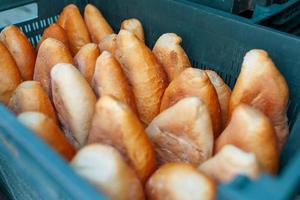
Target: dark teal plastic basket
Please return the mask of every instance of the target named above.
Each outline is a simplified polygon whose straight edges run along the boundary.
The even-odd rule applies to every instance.
[[[290,101],[288,109],[290,136],[281,156],[281,167],[278,177],[274,177],[264,174],[257,180],[253,181],[243,177],[238,177],[231,183],[218,186],[217,198],[229,200],[242,199],[263,199],[286,200],[295,196],[300,186],[300,155],[298,150],[300,146],[300,117],[299,112],[300,90],[300,42],[299,38],[225,16],[221,12],[195,3],[170,0],[90,0],[89,2],[97,6],[117,33],[121,22],[124,18],[137,17],[144,25],[147,42],[151,48],[160,35],[167,32],[175,32],[183,38],[183,46],[190,58],[194,67],[212,69],[218,72],[232,88],[239,73],[241,63],[246,52],[254,48],[259,48],[267,50],[279,69],[287,80],[290,90]],[[9,195],[14,199],[104,199],[104,197],[91,186],[75,174],[67,164],[45,144],[17,121],[15,117],[5,108],[0,105],[0,179]],[[39,18],[19,24],[23,30],[25,26],[29,27],[33,30],[33,25],[41,20],[57,16],[65,4],[72,1],[61,1],[39,0]],[[42,33],[44,27],[26,33],[31,39]],[[76,4],[82,9],[87,2],[77,0]]]

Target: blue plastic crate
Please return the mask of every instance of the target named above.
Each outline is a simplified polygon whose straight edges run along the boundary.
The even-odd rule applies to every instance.
[[[290,90],[290,101],[288,109],[290,136],[281,156],[281,168],[278,177],[274,177],[264,174],[256,182],[243,177],[239,177],[229,184],[218,185],[217,199],[265,199],[286,200],[295,196],[300,185],[300,156],[298,152],[300,144],[300,117],[299,113],[300,91],[300,42],[299,38],[275,31],[266,28],[228,17],[224,13],[195,3],[170,0],[91,0],[87,2],[97,5],[117,33],[121,22],[124,18],[135,17],[140,19],[144,26],[147,43],[152,47],[160,35],[167,32],[175,32],[183,38],[183,45],[195,68],[209,68],[218,72],[232,88],[238,75],[243,57],[248,50],[255,48],[261,48],[267,50],[279,69],[287,80]],[[24,200],[31,199],[104,199],[102,195],[82,179],[76,175],[64,161],[44,143],[18,122],[14,116],[0,104],[0,180],[5,186],[11,198]],[[57,16],[67,3],[74,2],[82,9],[87,1],[63,1],[38,0],[39,18],[18,24],[21,28],[27,26],[27,33],[33,43],[37,42],[34,38],[42,33],[43,27],[33,30],[33,24],[38,23],[42,20]],[[30,26],[32,31],[28,31]]]

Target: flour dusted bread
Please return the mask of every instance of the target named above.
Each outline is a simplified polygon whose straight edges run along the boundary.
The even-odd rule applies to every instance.
[[[0,36],[0,40],[6,47],[14,59],[17,65],[23,80],[32,80],[36,58],[36,54],[35,50],[23,32],[17,27],[13,25],[7,27],[2,30]]]
[[[269,119],[262,112],[242,103],[241,105],[237,106],[233,112],[229,123],[225,129],[221,134],[217,140],[215,147],[215,151],[218,152],[227,144],[231,144],[245,151],[254,153],[263,170],[275,175],[278,169],[279,155],[276,135],[273,127]]]
[[[202,100],[196,97],[187,97],[180,100],[172,106],[165,110],[156,117],[154,119],[147,128],[146,131],[154,146],[158,163],[162,164],[170,162],[185,162],[197,166],[212,156],[214,138],[210,116],[210,114],[206,105]]]
[[[218,136],[221,130],[221,116],[220,107],[216,91],[207,74],[202,70],[194,68],[187,68],[176,78],[170,83],[165,92],[163,96],[160,110],[162,111],[175,104],[179,100],[185,97],[192,96],[198,97],[203,100],[206,104],[210,113],[215,138]]]
[[[130,106],[130,107],[137,115],[137,110],[134,96],[130,87],[127,79],[120,65],[113,55],[107,51],[103,51],[101,55],[97,59],[95,70],[93,77],[92,85],[95,92],[99,97],[107,95],[110,95],[123,102]]]
[[[116,148],[120,152],[123,157],[135,171],[143,184],[156,168],[156,162],[153,148],[151,143],[145,132],[143,127],[139,120],[129,106],[109,96],[102,96],[97,102],[90,132],[88,138],[88,144],[95,143],[102,143],[110,145]]]
[[[15,89],[22,80],[20,73],[16,64],[12,56],[2,42],[0,42],[0,93],[0,102],[6,105],[7,105],[12,94]]]
[[[215,199],[215,195],[216,189],[214,182],[208,177],[204,175],[191,165],[183,163],[168,163],[159,168],[150,178],[147,182],[146,187],[146,194],[148,200],[195,200],[211,200]]]
[[[157,61],[155,57],[148,47],[132,33],[125,30],[121,30],[117,37],[117,45],[116,56],[122,67],[132,87],[135,98],[140,119],[146,125],[150,123],[154,117],[158,114],[162,96],[166,87],[166,78],[162,67]]]
[[[44,90],[39,82],[35,81],[25,81],[18,85],[18,86],[12,95],[9,102],[8,107],[17,115],[23,112],[32,111],[40,112],[51,118],[55,123],[57,123],[57,119],[55,111],[47,94]]]
[[[101,12],[94,6],[90,4],[87,4],[84,11],[84,19],[89,32],[91,36],[93,42],[98,44],[104,37],[113,33],[113,30],[106,20],[103,16]]]
[[[73,63],[73,59],[71,54],[68,48],[60,41],[52,38],[47,38],[41,45],[39,49],[36,61],[34,75],[34,80],[40,82],[42,86],[49,96],[51,96],[51,91],[50,72],[54,65],[58,64],[59,63],[68,63],[72,64]]]
[[[71,50],[73,55],[76,55],[80,48],[86,44],[91,42],[91,41],[88,30],[84,21],[77,6],[73,4],[70,4],[64,8],[58,19],[57,24],[61,26],[65,31],[67,35]]]
[[[288,122],[286,114],[288,99],[288,87],[286,81],[273,62],[266,51],[255,49],[248,52],[244,58],[241,70],[231,96],[230,101],[229,111],[231,114],[237,106],[242,103],[248,104],[264,113],[268,117],[269,117],[275,129],[277,136],[280,150],[285,143],[288,135]]]
[[[71,165],[75,170],[78,174],[85,178],[93,185],[102,192],[104,192],[110,199],[117,200],[129,200],[133,199],[138,200],[143,200],[144,198],[143,188],[140,182],[135,173],[128,165],[123,159],[117,150],[110,146],[105,145],[101,144],[95,144],[91,145],[88,145],[81,149],[76,155],[72,161]]]
[[[30,129],[34,132],[43,140],[49,145],[64,158],[68,161],[72,159],[76,152],[74,148],[68,141],[65,137],[63,133],[59,128],[57,124],[50,118],[44,114],[39,112],[23,112],[18,116],[18,120],[19,120]]]
[[[242,175],[247,176],[253,179],[257,178],[261,171],[259,162],[258,162],[254,153],[246,152],[232,145],[225,145],[220,151],[211,158],[203,163],[198,167],[199,170],[208,176],[209,176],[219,183],[229,182],[233,179],[238,175]]]
[[[66,33],[62,27],[55,23],[52,24],[48,26],[44,31],[42,36],[36,48],[38,52],[38,50],[39,48],[44,41],[45,40],[48,38],[53,38],[62,42],[65,46],[65,47],[69,48],[69,44],[67,35],[66,34]]]
[[[87,81],[79,71],[73,65],[61,63],[54,66],[51,71],[51,76],[52,92],[53,100],[58,116],[61,123],[64,131],[66,135],[75,147],[78,149],[85,144],[88,133],[91,126],[91,121],[94,113],[94,109],[96,102],[96,97]]]
[[[205,70],[205,71],[207,74],[217,93],[218,98],[220,106],[221,111],[222,123],[222,129],[224,129],[227,121],[228,114],[228,110],[231,92],[231,90],[229,87],[223,80],[215,71],[209,70]]]
[[[74,63],[75,65],[83,75],[89,83],[90,85],[92,80],[92,79],[95,69],[96,61],[99,55],[100,55],[100,51],[97,45],[93,43],[89,43],[85,45],[78,51],[78,52],[74,58]]]
[[[115,55],[116,48],[117,48],[116,44],[117,34],[111,34],[103,38],[99,44],[99,48],[101,52],[106,51],[110,52],[113,55]]]
[[[144,32],[142,24],[138,19],[134,18],[129,18],[131,19],[127,19],[123,21],[122,21],[121,25],[121,29],[123,29],[131,32],[139,39],[144,42],[145,41],[144,36]]]
[[[174,33],[166,33],[161,36],[160,36],[152,50],[158,60],[164,68],[167,74],[169,82],[170,82],[174,79],[183,71],[187,68],[191,67],[191,64],[187,55],[184,50],[180,45],[182,41],[181,37],[180,37]]]

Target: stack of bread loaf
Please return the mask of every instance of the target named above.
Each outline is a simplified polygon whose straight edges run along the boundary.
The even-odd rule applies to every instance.
[[[35,133],[63,157],[79,174],[112,199],[214,199],[217,184],[231,181],[237,175],[244,175],[254,179],[263,171],[275,175],[278,169],[279,155],[288,135],[288,129],[286,113],[288,98],[288,89],[286,81],[265,51],[257,49],[251,50],[245,55],[237,81],[232,91],[217,73],[211,70],[203,70],[192,67],[188,57],[181,45],[181,38],[174,33],[166,33],[160,36],[152,50],[145,44],[143,26],[138,19],[126,19],[121,24],[120,31],[116,34],[97,8],[90,4],[85,7],[83,18],[75,5],[69,5],[64,8],[56,23],[46,28],[36,50],[29,42],[25,35],[15,26],[9,26],[2,30],[0,37],[0,101],[18,116],[19,120]]]

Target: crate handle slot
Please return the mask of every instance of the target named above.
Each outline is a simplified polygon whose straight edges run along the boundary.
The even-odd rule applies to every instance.
[[[17,7],[6,10],[0,12],[0,29],[3,28],[8,25],[15,24],[16,24],[34,19],[36,19],[38,16],[38,4],[34,2],[32,3],[27,4]]]

